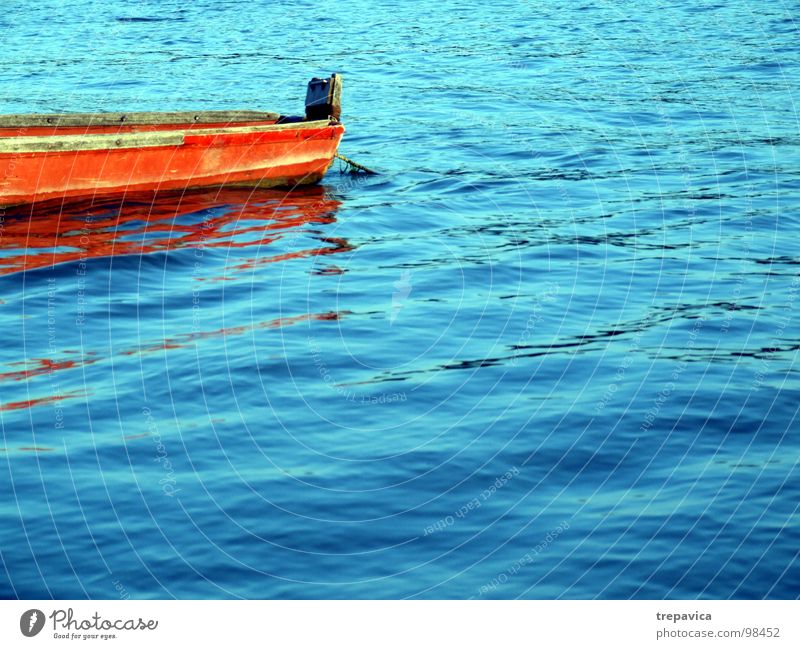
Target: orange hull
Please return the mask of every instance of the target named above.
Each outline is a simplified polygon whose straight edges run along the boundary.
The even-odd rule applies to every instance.
[[[218,129],[159,130],[156,137],[143,140],[137,133],[94,134],[89,127],[82,136],[56,135],[0,137],[0,142],[21,141],[17,151],[0,152],[0,205],[13,205],[57,198],[123,194],[129,191],[158,191],[222,185],[235,185],[265,187],[305,184],[319,181],[332,163],[344,130],[343,125],[324,122],[300,123],[288,125],[235,127]],[[51,142],[60,139],[94,148],[36,151],[34,139]]]

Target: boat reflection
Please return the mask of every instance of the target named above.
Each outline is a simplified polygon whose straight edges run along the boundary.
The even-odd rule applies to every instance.
[[[313,272],[313,258],[353,249],[346,239],[329,236],[327,225],[335,223],[339,201],[331,197],[324,187],[309,187],[288,192],[275,190],[219,189],[188,193],[128,196],[123,200],[102,199],[45,205],[1,211],[0,276],[95,259],[191,249],[192,260],[202,259],[203,272],[222,273],[222,278],[192,276],[192,280],[231,279],[237,270],[300,257],[310,258],[308,272]],[[137,336],[116,338],[113,347],[86,348],[94,342],[91,336],[78,339],[70,326],[48,335],[45,346],[32,339],[25,347],[31,356],[24,359],[11,358],[0,365],[0,384],[3,388],[0,411],[7,418],[34,408],[61,408],[62,401],[87,398],[108,379],[112,359],[139,358],[164,351],[190,348],[209,340],[242,336],[258,331],[280,329],[313,321],[334,321],[349,314],[346,310],[285,314],[265,306],[263,319],[232,322],[229,317],[222,328],[211,317],[208,329],[195,322],[190,330],[183,321],[166,335],[163,321],[153,330],[137,325]],[[61,391],[60,384],[67,385],[78,372],[83,389]],[[222,296],[214,295],[204,302],[210,310]],[[213,259],[209,249],[222,249]],[[75,290],[66,284],[60,290],[68,292]],[[96,320],[102,329],[109,325],[104,321]],[[96,313],[102,314],[107,310],[99,306]],[[179,322],[182,310],[175,310]]]
[[[340,201],[330,197],[322,186],[295,189],[293,192],[228,188],[201,191],[139,195],[131,194],[120,200],[98,198],[66,203],[60,202],[10,209],[5,212],[3,235],[0,239],[0,275],[9,274],[94,258],[124,255],[139,255],[190,247],[217,248],[247,248],[268,245],[291,230],[310,225],[333,223]],[[258,264],[352,249],[345,240],[318,237],[322,246],[299,250],[276,252],[275,258],[258,258]],[[245,260],[243,267],[252,265],[254,260]]]

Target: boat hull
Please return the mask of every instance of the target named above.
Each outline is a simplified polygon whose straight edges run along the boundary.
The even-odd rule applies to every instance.
[[[121,126],[115,129],[107,126],[68,127],[3,129],[0,133],[0,207],[79,197],[124,195],[129,192],[153,192],[219,186],[257,187],[289,187],[317,183],[331,165],[345,128],[334,120],[288,123],[252,123],[222,127],[218,124],[164,125],[153,127]]]

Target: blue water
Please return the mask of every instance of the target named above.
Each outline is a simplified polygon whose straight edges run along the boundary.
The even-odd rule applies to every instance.
[[[592,3],[524,2],[177,2],[101,3],[84,0],[51,0],[0,11],[0,105],[5,112],[251,108],[301,113],[307,79],[334,71],[345,74],[343,153],[381,172],[376,176],[350,176],[334,166],[320,188],[291,193],[238,191],[70,206],[60,214],[6,212],[0,242],[0,422],[3,434],[0,476],[0,594],[7,597],[130,598],[795,598],[800,596],[800,366],[800,146],[798,5],[782,1]]]

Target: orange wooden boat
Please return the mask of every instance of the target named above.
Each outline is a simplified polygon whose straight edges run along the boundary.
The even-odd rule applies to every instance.
[[[32,203],[46,200],[219,186],[287,187],[318,182],[332,163],[345,128],[340,122],[342,77],[335,74],[326,79],[313,79],[308,86],[305,117],[287,117],[275,113],[251,111],[215,111],[159,113],[34,114],[0,116],[0,207]]]

